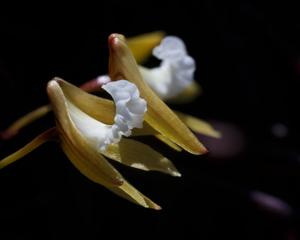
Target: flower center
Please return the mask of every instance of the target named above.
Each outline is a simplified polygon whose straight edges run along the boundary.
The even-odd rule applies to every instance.
[[[140,98],[140,94],[136,86],[126,80],[120,80],[107,83],[101,87],[108,92],[112,97],[115,103],[116,109],[116,114],[114,118],[114,125],[108,125],[98,121],[82,111],[72,103],[68,102],[71,118],[81,133],[93,144],[101,151],[105,151],[108,144],[110,144],[119,142],[122,136],[130,136],[132,128],[142,128],[142,126],[144,115],[147,110],[147,104],[144,99]]]

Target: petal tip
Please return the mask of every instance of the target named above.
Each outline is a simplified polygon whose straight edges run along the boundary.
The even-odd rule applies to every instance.
[[[192,154],[197,155],[203,155],[208,153],[210,151],[208,149],[201,144],[201,146],[199,146],[197,150],[193,152],[191,152]]]
[[[162,210],[162,207],[158,205],[156,205],[152,207],[154,208],[152,209],[157,210]]]
[[[214,137],[218,139],[221,139],[222,137],[222,133],[218,131],[215,131],[215,133]]]
[[[205,147],[203,147],[201,154],[205,154],[209,153],[209,150]]]
[[[49,94],[49,90],[50,91],[58,85],[57,81],[54,79],[50,80],[47,84],[47,91]]]
[[[172,176],[177,177],[182,177],[182,174],[179,172],[174,172],[176,171],[172,172]]]
[[[117,48],[120,44],[120,43],[125,41],[125,36],[121,34],[115,33],[111,34],[110,34],[108,38],[108,45],[112,47],[113,48]]]
[[[113,33],[109,35],[109,40],[111,40],[115,38],[119,38],[120,39],[125,40],[125,36],[121,34],[117,33]]]
[[[51,80],[55,81],[59,83],[61,82],[65,82],[62,78],[55,76],[57,77],[55,77]]]

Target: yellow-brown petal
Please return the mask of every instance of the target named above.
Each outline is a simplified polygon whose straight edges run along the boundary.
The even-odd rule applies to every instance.
[[[147,136],[159,134],[159,132],[158,132],[153,128],[146,122],[144,120],[143,124],[143,128],[134,128],[132,132],[132,135],[135,136]]]
[[[110,100],[101,98],[87,93],[79,88],[59,78],[54,78],[59,84],[67,98],[71,101],[74,105],[79,106],[82,111],[99,121],[100,121],[106,124],[113,124],[115,113],[115,107],[114,103]],[[141,136],[152,135],[156,137],[168,145],[172,148],[178,151],[181,151],[181,148],[167,138],[162,135],[158,132],[146,122],[143,123],[143,128],[139,129],[137,128],[133,129],[133,136]],[[98,110],[101,109],[101,111]]]
[[[125,41],[125,37],[118,34],[112,34],[109,38],[110,53],[109,66],[109,74],[112,80],[126,79],[134,83],[140,91],[141,96],[147,101],[148,110],[145,115],[145,119],[152,127],[187,151],[194,154],[202,154],[207,152],[206,148],[202,145],[191,131],[187,127],[172,111],[166,104],[162,102],[159,98],[143,80],[138,68],[135,60]]]
[[[142,206],[146,208],[152,208],[158,210],[161,208],[148,198],[141,193],[131,185],[124,179],[122,184],[120,185],[111,184],[111,182],[109,182],[104,178],[102,176],[96,169],[88,168],[87,170],[85,162],[89,160],[83,156],[78,150],[79,149],[74,148],[67,138],[62,138],[62,148],[68,157],[77,169],[84,175],[94,182],[102,185],[111,191],[120,196],[130,201]],[[104,157],[99,154],[100,159]]]
[[[114,186],[107,186],[108,189],[118,195],[132,202],[142,206],[146,208],[150,208],[156,210],[161,210],[161,207],[155,203],[150,199],[144,195],[136,189],[130,184],[126,181],[125,180],[124,184],[118,187]]]
[[[57,125],[61,139],[64,145],[64,150],[70,149],[72,148],[80,157],[81,161],[73,161],[74,157],[70,159],[72,162],[84,175],[92,180],[101,184],[105,184],[103,182],[117,185],[121,185],[123,182],[123,178],[119,172],[103,157],[98,154],[96,149],[94,149],[88,141],[81,133],[76,127],[72,120],[68,111],[68,101],[72,101],[64,94],[64,90],[61,86],[62,80],[57,79],[49,82],[47,87],[48,95],[50,99],[53,110],[57,120]],[[88,107],[93,108],[94,104]],[[101,112],[101,108],[97,110]],[[96,174],[98,177],[95,179]]]
[[[54,128],[52,128],[44,132],[38,136],[29,143],[14,153],[6,157],[0,161],[0,169],[1,169],[18,160],[22,158],[37,148],[41,145],[50,140],[54,140],[52,139],[56,138],[56,129]]]
[[[221,133],[213,128],[213,126],[207,122],[198,118],[194,117],[190,115],[179,112],[175,112],[178,116],[189,128],[195,132],[205,135],[210,137],[219,138],[221,137]]]
[[[169,174],[173,176],[182,176],[171,161],[158,152],[153,149],[147,145],[137,141],[130,139],[122,138],[118,144],[113,144],[108,146],[107,151],[103,154],[106,156],[121,163],[131,167],[147,171],[158,171]]]
[[[66,98],[76,106],[80,107],[80,110],[99,121],[100,121],[106,124],[113,124],[114,120],[115,112],[115,106],[113,101],[106,99],[90,94],[75,86],[59,78],[53,79],[60,84],[59,85],[63,92]]]
[[[108,182],[99,175],[97,171],[93,171],[93,169],[89,169],[87,174],[84,173],[85,167],[83,163],[86,159],[75,149],[63,137],[62,142],[62,147],[67,156],[78,169],[91,180],[102,185],[107,188],[111,191],[120,196],[130,201],[147,208],[159,209],[159,206],[146,197],[131,185],[124,179],[122,185],[115,185]],[[102,158],[100,154],[98,155]]]
[[[200,85],[194,81],[193,81],[191,85],[190,85],[185,89],[178,95],[173,98],[167,99],[168,104],[169,103],[182,104],[186,103],[191,102],[197,98],[201,93],[202,90]]]
[[[44,116],[49,112],[51,111],[51,106],[49,105],[45,105],[40,107],[24,115],[11,124],[8,128],[1,132],[0,133],[0,139],[2,139],[7,140],[12,138],[19,133],[20,130],[33,122]]]
[[[182,151],[182,148],[177,145],[173,142],[168,139],[168,138],[161,134],[156,134],[155,137],[166,144],[167,145],[174,150],[180,152]]]
[[[152,52],[153,48],[159,44],[165,35],[165,33],[161,31],[154,31],[156,32],[152,32],[144,34],[143,34],[128,38],[127,42],[129,47],[131,50],[136,60],[139,64],[143,63],[148,57],[152,55]]]

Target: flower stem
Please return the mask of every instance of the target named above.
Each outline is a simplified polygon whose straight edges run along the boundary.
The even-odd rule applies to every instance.
[[[56,139],[55,138],[57,133],[56,132],[56,128],[52,128],[47,130],[38,136],[25,146],[14,153],[6,157],[0,161],[0,169],[1,169],[14,162],[18,160],[23,157],[37,148],[41,145],[50,140]]]

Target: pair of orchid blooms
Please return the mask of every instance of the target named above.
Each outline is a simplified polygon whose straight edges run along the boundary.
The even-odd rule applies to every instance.
[[[13,136],[24,126],[53,110],[56,120],[56,127],[47,130],[21,149],[0,161],[0,169],[21,158],[42,144],[50,140],[58,139],[63,150],[76,168],[89,179],[104,186],[118,195],[146,208],[161,209],[158,205],[134,188],[113,166],[107,159],[113,160],[131,167],[147,171],[152,170],[158,171],[175,176],[182,176],[171,161],[149,146],[130,137],[151,135],[157,138],[177,151],[185,150],[196,155],[208,152],[191,130],[213,137],[217,137],[221,135],[207,123],[186,114],[173,112],[163,101],[183,102],[193,99],[199,93],[199,87],[193,80],[195,65],[193,58],[189,56],[182,40],[176,37],[164,37],[163,32],[155,32],[127,39],[121,34],[111,34],[108,39],[109,51],[109,75],[104,75],[83,85],[79,88],[59,78],[55,78],[48,83],[47,88],[50,104],[42,107],[26,115],[2,133],[2,138]],[[160,66],[152,69],[137,65],[145,60],[151,53],[162,62]],[[93,95],[87,92],[99,91],[103,89],[112,96],[112,100]]]

